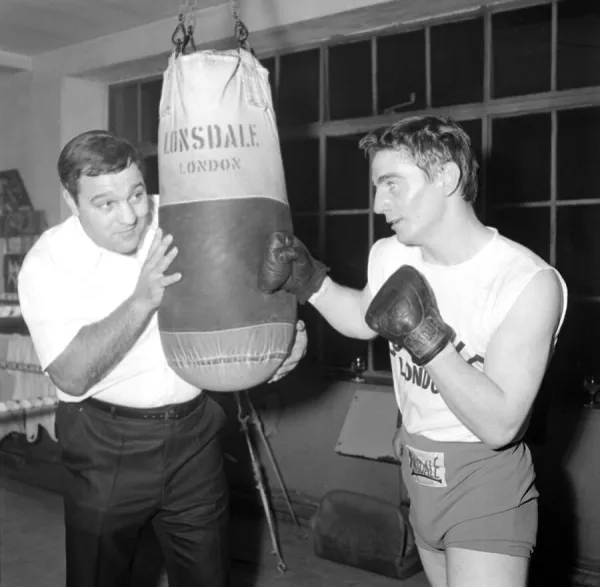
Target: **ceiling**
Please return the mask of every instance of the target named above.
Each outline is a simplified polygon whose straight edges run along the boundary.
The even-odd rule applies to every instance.
[[[0,50],[17,57],[22,56],[32,56],[146,24],[171,17],[176,25],[180,6],[194,5],[200,10],[224,3],[228,0],[135,0],[0,0]]]

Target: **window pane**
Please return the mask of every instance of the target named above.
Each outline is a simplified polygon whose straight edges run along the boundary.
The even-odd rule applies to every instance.
[[[162,78],[141,84],[141,106],[142,110],[141,121],[142,143],[158,144],[158,139],[159,107],[161,95],[162,83]]]
[[[305,51],[283,55],[280,59],[280,72],[278,106],[278,119],[281,124],[298,124],[314,122],[319,119],[319,49]]]
[[[319,243],[319,219],[317,215],[293,215],[293,223],[294,233],[304,244],[308,249],[312,255],[318,258],[320,256]]]
[[[493,96],[497,98],[541,92],[550,90],[551,58],[551,4],[500,13],[492,15],[493,54]]]
[[[572,295],[600,296],[600,240],[598,236],[598,226],[600,226],[600,206],[591,205],[589,206],[571,206],[559,207],[557,213],[557,267],[565,279]]]
[[[284,166],[288,199],[293,212],[313,212],[318,210],[319,192],[319,139],[300,139],[298,140],[286,140],[281,142],[282,157]]]
[[[112,131],[137,145],[138,143],[138,103],[137,99],[139,86],[136,83],[123,86],[115,86],[110,89],[110,117],[109,126]]]
[[[600,177],[597,172],[600,161],[600,142],[597,138],[600,134],[600,107],[559,111],[557,116],[558,124],[557,147],[557,194],[559,199],[579,199],[600,198]]]
[[[159,194],[158,160],[157,156],[149,156],[144,159],[145,167],[146,167],[145,174],[145,180],[147,193],[152,195]]]
[[[426,108],[425,47],[425,36],[424,29],[402,34],[384,36],[377,39],[377,81],[378,113],[382,113],[396,105],[399,112]]]
[[[439,106],[458,104],[483,101],[483,73],[484,57],[483,19],[479,18],[431,27],[431,64],[432,86],[432,105]]]
[[[355,215],[326,216],[325,262],[331,267],[331,278],[343,285],[363,290],[367,281],[367,265],[369,248],[368,239],[368,214],[359,214]]]
[[[341,137],[331,137],[327,139],[326,178],[327,182],[326,201],[326,210],[369,209],[369,189],[370,179],[369,162],[362,150],[358,148],[358,143],[364,134]]]
[[[390,350],[388,341],[381,337],[377,337],[373,342],[373,370],[378,371],[391,371]]]
[[[367,41],[357,42],[334,46],[329,49],[328,68],[329,113],[332,120],[372,115],[372,82],[371,43]]]
[[[563,1],[558,4],[557,86],[558,90],[600,85],[600,10],[600,5],[597,0],[579,0],[575,1]]]
[[[502,203],[545,201],[550,199],[550,177],[551,171],[550,154],[551,120],[548,113],[495,119],[492,125],[492,149],[489,167],[487,194],[490,207]]]
[[[549,367],[554,378],[557,374],[561,380],[568,379],[563,385],[568,385],[567,390],[568,395],[580,405],[585,398],[585,392],[582,384],[584,376],[594,374],[598,375],[600,371],[598,360],[600,353],[600,304],[596,302],[580,302],[570,299],[564,325],[559,336],[556,352]],[[555,391],[563,391],[559,387],[554,386]]]
[[[527,247],[548,262],[550,249],[550,213],[549,208],[515,208],[490,209],[485,223],[498,229],[500,234]]]
[[[368,342],[363,340],[354,339],[343,336],[336,331],[327,323],[323,324],[324,332],[324,359],[327,366],[344,369],[350,369],[351,365],[355,358],[362,357],[366,363],[368,351]]]

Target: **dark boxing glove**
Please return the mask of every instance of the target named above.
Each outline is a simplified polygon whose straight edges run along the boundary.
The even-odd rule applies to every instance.
[[[292,262],[296,257],[296,253],[293,248],[294,239],[293,235],[283,232],[274,232],[269,237],[266,250],[259,270],[258,285],[259,289],[267,293],[272,293],[282,288],[291,276],[293,267]]]
[[[265,254],[259,270],[258,286],[263,292],[272,293],[280,289],[296,295],[298,302],[304,304],[315,293],[319,290],[329,270],[323,263],[313,258],[307,248],[300,240],[288,233],[282,232],[275,232],[270,235]]]
[[[412,266],[404,265],[397,270],[384,284],[372,301],[367,311],[365,319],[370,328],[391,342],[406,349],[410,354],[415,365],[422,366],[431,361],[454,337],[454,331],[443,320],[439,312],[434,295],[426,279]]]

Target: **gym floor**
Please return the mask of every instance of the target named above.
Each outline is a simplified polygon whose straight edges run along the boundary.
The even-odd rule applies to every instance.
[[[287,569],[282,575],[277,568],[278,559],[274,554],[267,524],[256,517],[243,518],[237,513],[233,518],[231,529],[232,561],[231,587],[376,587],[427,587],[428,583],[422,572],[402,582],[318,558],[313,553],[309,529],[305,527],[299,529],[282,521],[278,525],[280,550]],[[61,587],[64,583],[64,535],[62,519],[62,500],[58,494],[26,484],[0,473],[0,586],[5,587]],[[160,555],[150,533],[143,542],[140,554],[135,566],[135,579],[131,587],[169,587],[161,570]]]

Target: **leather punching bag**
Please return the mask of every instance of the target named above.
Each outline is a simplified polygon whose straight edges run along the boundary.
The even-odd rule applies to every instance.
[[[296,301],[294,296],[284,292],[267,295],[258,290],[257,279],[259,264],[270,233],[277,230],[292,230],[279,143],[267,71],[247,50],[202,51],[186,55],[172,55],[164,76],[160,106],[158,160],[160,191],[159,225],[165,233],[172,234],[179,251],[168,272],[182,272],[182,280],[167,288],[158,315],[162,344],[170,366],[185,380],[202,389],[225,392],[248,389],[268,380],[290,352],[295,330]]]

